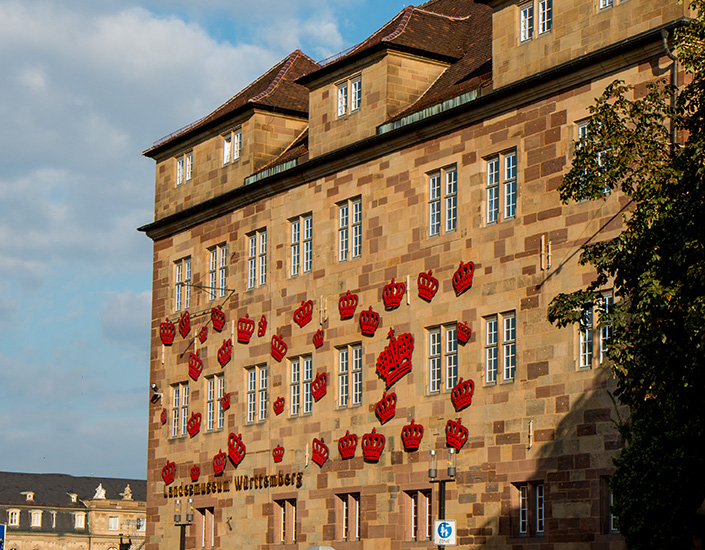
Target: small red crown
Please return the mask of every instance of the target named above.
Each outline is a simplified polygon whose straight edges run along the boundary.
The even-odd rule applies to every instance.
[[[214,330],[218,332],[222,331],[225,325],[226,320],[225,315],[222,310],[221,305],[211,309],[211,318]]]
[[[279,445],[273,449],[272,452],[273,459],[275,463],[279,463],[282,462],[284,456],[285,450],[284,448]]]
[[[428,273],[424,272],[419,273],[417,278],[418,292],[418,296],[427,301],[430,302],[438,291],[439,285],[438,279],[432,276],[432,270],[429,270]]]
[[[187,430],[190,436],[190,437],[194,437],[200,430],[201,420],[201,413],[193,413],[190,418],[187,424]]]
[[[199,332],[198,338],[199,337],[199,342],[203,343],[206,341],[208,334],[208,329],[206,325],[204,325]]]
[[[361,333],[367,336],[374,336],[376,330],[379,324],[379,314],[372,310],[372,306],[370,306],[368,310],[361,312],[359,318]]]
[[[219,450],[219,453],[215,455],[212,462],[213,466],[214,474],[217,475],[222,475],[226,466],[227,460],[227,454],[221,451],[223,450]]]
[[[263,314],[260,319],[260,320],[258,324],[258,337],[263,337],[265,334],[267,326],[267,320],[265,315]]]
[[[195,465],[191,468],[190,473],[191,481],[195,483],[196,482],[198,481],[200,474],[200,467],[196,465]]]
[[[388,336],[390,342],[380,354],[377,360],[376,369],[379,376],[385,379],[387,388],[391,387],[394,383],[410,371],[412,367],[411,358],[414,347],[414,340],[412,335],[408,333],[404,333],[397,339],[394,335],[394,330],[390,329]]]
[[[402,428],[401,435],[402,441],[406,450],[409,451],[417,450],[420,444],[420,442],[423,436],[424,430],[423,426],[419,424],[415,424],[413,418],[410,425],[406,425]]]
[[[190,331],[191,326],[190,325],[190,315],[187,309],[181,315],[179,321],[179,332],[183,338],[187,338],[186,337]]]
[[[349,290],[345,294],[340,296],[338,305],[340,314],[342,320],[351,318],[354,314],[356,307],[358,303],[358,296],[355,294],[351,294]]]
[[[306,302],[302,301],[300,307],[295,310],[294,317],[294,321],[301,327],[303,327],[311,321],[312,317],[313,306],[313,302],[310,300]]]
[[[457,421],[449,420],[446,425],[446,441],[448,446],[460,450],[466,442],[468,438],[468,431],[466,427],[462,425],[460,417]]]
[[[457,330],[456,328],[457,340],[463,345],[467,343],[471,335],[471,330],[467,324],[463,322],[457,322]]]
[[[160,323],[160,337],[162,344],[168,346],[172,345],[175,334],[175,327],[174,323],[170,321],[166,318],[164,322]]]
[[[166,424],[167,420],[167,412],[166,408],[163,408],[161,412],[161,416],[160,417],[162,425]]]
[[[358,439],[356,434],[350,434],[347,429],[345,436],[341,437],[338,443],[338,447],[341,458],[346,459],[354,457],[355,452],[357,445]]]
[[[228,410],[230,407],[230,393],[228,392],[223,395],[224,396],[220,399],[220,403],[223,410]]]
[[[285,400],[283,397],[279,397],[274,401],[273,405],[273,409],[276,415],[278,415],[282,413],[284,409],[285,404]]]
[[[230,432],[228,442],[228,454],[230,459],[236,468],[241,462],[244,458],[246,454],[246,448],[241,438],[240,434],[236,435]]]
[[[281,362],[287,351],[287,346],[282,337],[275,334],[271,340],[271,353],[272,357],[279,362]]]
[[[232,345],[232,340],[229,338],[225,340],[219,349],[217,355],[218,362],[220,363],[221,367],[223,367],[231,360],[233,344]]]
[[[474,382],[470,379],[464,381],[461,377],[458,383],[453,388],[451,394],[451,399],[457,411],[463,410],[471,404],[474,391]]]
[[[394,392],[390,393],[385,392],[382,397],[377,403],[375,407],[375,412],[382,425],[389,420],[394,417],[397,398],[396,394]]]
[[[195,381],[197,381],[203,369],[203,362],[197,354],[190,353],[189,360],[189,376]]]
[[[391,282],[383,287],[383,301],[386,309],[392,309],[399,306],[406,291],[405,283],[399,282],[395,283],[394,277]]]
[[[237,340],[239,343],[248,344],[252,335],[254,332],[254,321],[250,319],[248,314],[243,318],[239,318],[237,325]]]
[[[312,342],[316,349],[320,348],[323,345],[324,341],[324,333],[323,329],[319,329],[313,336],[312,338]]]
[[[456,294],[459,295],[472,286],[474,269],[474,262],[468,262],[464,264],[461,260],[459,267],[454,274],[452,281]]]
[[[328,448],[325,444],[323,438],[320,439],[314,438],[312,444],[312,460],[321,467],[327,461],[329,454]]]
[[[370,461],[378,461],[385,445],[385,437],[381,434],[376,434],[376,428],[373,428],[371,433],[364,434],[362,438],[362,447],[364,459]]]
[[[167,459],[167,463],[162,469],[162,477],[165,484],[168,485],[174,481],[175,475],[176,466],[175,462],[169,462]]]
[[[320,400],[326,393],[327,387],[327,374],[325,372],[317,374],[310,386],[311,390],[311,394],[316,402]]]

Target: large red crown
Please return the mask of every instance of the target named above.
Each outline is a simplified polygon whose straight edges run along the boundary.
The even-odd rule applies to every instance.
[[[174,480],[175,476],[176,465],[175,462],[169,462],[168,459],[166,465],[162,468],[162,472],[161,472],[164,483],[167,485],[171,484]]]
[[[197,381],[203,369],[203,363],[198,354],[190,353],[189,360],[189,376],[195,381]]]
[[[454,274],[452,281],[456,294],[459,295],[472,286],[474,270],[474,262],[463,263],[461,260],[459,267]]]
[[[305,302],[303,301],[301,302],[301,306],[295,310],[294,317],[294,321],[301,327],[303,327],[311,321],[312,317],[313,306],[313,302],[310,300]]]
[[[327,374],[325,372],[317,374],[310,386],[311,390],[311,394],[316,402],[320,400],[326,393],[327,389]]]
[[[203,343],[206,341],[208,333],[208,328],[205,324],[199,332],[199,333],[198,337],[200,342]]]
[[[355,294],[351,294],[349,290],[345,294],[340,296],[339,301],[339,310],[341,319],[348,319],[353,317],[356,307],[358,303],[358,296]]]
[[[424,272],[419,273],[417,278],[418,292],[418,296],[427,301],[430,302],[438,291],[439,285],[438,279],[432,276],[432,270],[429,270],[428,273]]]
[[[195,483],[196,482],[198,481],[200,474],[200,467],[197,465],[195,465],[191,468],[190,473],[191,481]]]
[[[226,392],[220,400],[220,404],[223,410],[228,410],[230,407],[230,392]]]
[[[464,381],[461,377],[458,383],[453,388],[451,394],[451,399],[457,412],[466,408],[471,404],[474,391],[474,383],[470,378]]]
[[[404,333],[397,339],[394,335],[394,330],[390,329],[388,336],[390,342],[380,354],[377,360],[376,369],[378,374],[381,378],[385,379],[387,388],[391,387],[394,383],[410,371],[412,367],[411,358],[414,347],[414,340],[412,335],[408,333]]]
[[[226,466],[227,460],[227,454],[221,451],[223,450],[219,450],[219,453],[215,455],[212,462],[215,475],[222,475]]]
[[[234,435],[236,434],[230,432],[228,442],[228,455],[234,466],[237,467],[241,463],[244,458],[246,454],[246,448],[241,438],[240,434]]]
[[[285,453],[285,449],[279,445],[273,449],[272,452],[273,459],[275,463],[279,463],[282,462]]]
[[[221,367],[223,367],[231,360],[233,344],[232,345],[232,340],[229,338],[225,340],[219,349],[217,355],[218,362],[220,363]]]
[[[226,320],[225,315],[222,310],[221,305],[211,309],[211,318],[214,330],[218,332],[222,331],[225,325]]]
[[[162,425],[166,424],[167,420],[167,412],[166,408],[163,408],[161,412],[160,418],[161,422]]]
[[[355,433],[351,434],[346,430],[345,436],[341,437],[338,443],[338,447],[341,458],[346,459],[354,457],[355,452],[357,445],[358,439]]]
[[[392,309],[399,306],[403,297],[404,297],[406,290],[405,283],[401,282],[395,283],[394,277],[391,282],[383,287],[383,301],[386,309]]]
[[[467,324],[463,322],[457,322],[456,329],[457,341],[464,345],[467,343],[471,335],[471,330]]]
[[[285,404],[285,400],[283,397],[279,397],[274,401],[273,405],[273,409],[276,415],[278,415],[282,413],[284,409]]]
[[[372,310],[372,306],[370,306],[368,310],[361,312],[359,318],[361,333],[367,336],[374,336],[376,330],[379,324],[379,314]]]
[[[260,319],[260,320],[258,324],[258,337],[260,337],[264,336],[266,331],[267,325],[267,320],[265,315],[263,314]]]
[[[372,428],[372,432],[364,434],[362,437],[362,447],[364,459],[370,461],[378,461],[385,445],[385,437],[381,434],[376,433],[376,428]]]
[[[388,393],[385,392],[382,397],[377,403],[375,407],[375,412],[382,425],[389,420],[394,417],[397,398],[396,394],[394,392]]]
[[[248,344],[252,335],[254,332],[254,321],[250,319],[248,314],[243,318],[239,318],[237,325],[237,340],[239,343]]]
[[[160,337],[162,344],[168,346],[172,345],[174,339],[175,333],[175,327],[174,323],[170,321],[167,317],[164,322],[160,323]]]
[[[457,421],[449,420],[446,425],[446,442],[449,447],[453,447],[459,451],[466,442],[468,438],[468,431],[466,427],[462,425],[460,417]]]
[[[316,349],[320,348],[323,345],[324,341],[324,333],[323,329],[319,329],[313,336],[312,338],[312,342]]]
[[[192,414],[187,424],[187,430],[190,436],[190,437],[194,437],[200,430],[201,420],[201,413],[193,413]]]
[[[423,425],[415,424],[413,418],[410,425],[406,425],[402,428],[401,435],[402,441],[406,450],[409,451],[417,450],[420,444],[424,431]]]
[[[312,444],[312,459],[320,468],[327,461],[329,454],[328,448],[325,444],[323,438],[320,439],[314,438]]]
[[[190,315],[187,309],[181,315],[179,321],[179,332],[183,338],[187,338],[186,337],[190,331],[191,326],[190,323]]]
[[[271,353],[272,357],[279,362],[281,362],[287,351],[287,346],[282,337],[275,334],[271,340]]]

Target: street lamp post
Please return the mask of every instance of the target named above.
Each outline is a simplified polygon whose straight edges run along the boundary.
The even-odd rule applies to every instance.
[[[182,504],[179,498],[175,500],[174,520],[176,526],[180,527],[180,535],[179,550],[185,550],[186,527],[192,523],[193,519],[193,512],[192,499],[188,498],[186,503],[187,507],[185,517],[186,521],[182,523],[182,512],[181,508]]]
[[[438,479],[437,462],[437,455],[436,450],[429,450],[429,464],[428,475],[431,483],[438,483],[439,488],[438,493],[438,520],[445,520],[446,504],[446,483],[451,482],[455,482],[456,468],[456,449],[451,447],[448,450],[447,473],[448,477],[443,479]],[[439,548],[444,548],[444,546],[439,546]]]

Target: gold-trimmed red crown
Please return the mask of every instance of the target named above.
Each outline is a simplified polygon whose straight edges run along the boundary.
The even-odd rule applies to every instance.
[[[221,306],[220,305],[211,309],[211,320],[215,331],[220,332],[222,331],[224,327],[226,322],[226,318]]]
[[[461,294],[472,286],[474,270],[475,267],[473,262],[463,263],[461,260],[459,267],[453,275],[452,283],[457,296]]]
[[[163,345],[171,346],[173,343],[176,329],[174,323],[170,321],[167,317],[164,322],[160,323],[160,339]]]
[[[281,362],[287,351],[287,346],[282,337],[275,334],[272,336],[271,343],[271,354],[273,358],[279,362]]]
[[[351,294],[349,290],[345,294],[340,296],[338,305],[341,318],[343,320],[353,317],[356,308],[358,303],[358,296],[355,294]]]
[[[228,392],[223,395],[220,400],[220,404],[223,410],[228,410],[230,407],[230,392]]]
[[[345,436],[341,437],[338,443],[338,448],[342,459],[348,459],[354,457],[357,445],[358,439],[355,433],[351,434],[346,430]]]
[[[429,270],[428,273],[424,272],[419,273],[417,278],[418,296],[427,301],[430,302],[438,291],[439,285],[439,280],[432,275],[432,270]]]
[[[254,321],[249,318],[249,313],[243,318],[239,318],[237,325],[237,339],[238,343],[248,344],[252,335],[254,332]]]
[[[273,459],[275,463],[279,463],[282,462],[285,453],[285,449],[280,445],[279,445],[273,449],[272,452]]]
[[[179,332],[183,338],[187,338],[186,337],[190,331],[191,326],[190,321],[190,315],[187,309],[181,315],[179,321]]]
[[[411,424],[403,426],[401,433],[401,438],[405,448],[408,451],[417,450],[419,446],[424,433],[424,429],[422,425],[413,423],[415,422],[412,418]]]
[[[458,321],[456,327],[456,332],[457,340],[463,345],[467,343],[471,335],[471,330],[467,324],[468,323]]]
[[[412,335],[408,333],[401,334],[397,340],[394,335],[394,330],[390,328],[388,335],[390,342],[380,354],[377,359],[376,368],[378,375],[386,381],[386,387],[389,388],[397,381],[412,369],[411,359],[414,347],[414,340]]]
[[[446,425],[446,442],[449,447],[453,447],[459,451],[466,442],[468,438],[468,431],[466,427],[462,425],[462,421],[459,417],[457,421],[449,420]]]
[[[385,445],[385,439],[384,435],[376,433],[376,428],[373,427],[372,432],[364,434],[362,437],[362,442],[361,446],[363,451],[363,456],[365,460],[372,461],[378,461]]]
[[[219,452],[215,455],[212,462],[213,466],[214,474],[217,475],[222,475],[225,469],[227,462],[227,454],[223,452],[219,448]]]
[[[230,433],[228,441],[228,455],[234,466],[237,467],[241,463],[244,458],[246,454],[246,449],[245,445],[242,441],[241,434]]]
[[[276,415],[278,415],[282,413],[284,409],[285,404],[285,400],[284,397],[280,397],[275,400],[273,404],[273,409]]]
[[[203,363],[198,354],[190,353],[188,365],[189,365],[189,376],[195,381],[197,381],[203,369]]]
[[[316,349],[320,348],[323,345],[324,341],[324,333],[323,329],[319,329],[313,336],[312,338],[312,342]]]
[[[163,480],[166,485],[173,483],[175,476],[176,466],[175,462],[169,462],[168,459],[166,465],[162,469],[161,473]]]
[[[258,337],[263,337],[265,334],[267,326],[267,321],[266,317],[263,313],[262,315],[259,322],[258,323]]]
[[[190,473],[191,481],[195,483],[196,482],[198,481],[200,474],[200,467],[197,465],[195,465],[191,468]]]
[[[474,391],[474,383],[470,378],[464,381],[461,377],[457,383],[453,388],[451,394],[451,399],[457,412],[466,408],[471,404]]]
[[[222,368],[227,364],[231,360],[233,344],[231,339],[229,338],[224,340],[222,344],[217,353],[217,359]]]
[[[379,320],[380,318],[378,313],[372,310],[372,306],[370,306],[368,310],[364,310],[360,313],[359,320],[361,332],[363,335],[370,336],[374,336],[376,330],[379,324]]]
[[[190,437],[194,437],[200,430],[201,420],[201,413],[196,412],[191,415],[188,421],[187,426],[187,430],[190,436]]]
[[[303,327],[310,322],[312,318],[313,306],[313,302],[309,300],[305,302],[303,300],[300,307],[295,310],[294,317],[294,321],[301,327]]]
[[[320,439],[314,438],[312,444],[312,459],[320,468],[326,462],[329,456],[329,450],[325,443],[323,438]]]
[[[384,392],[383,396],[377,403],[375,407],[375,412],[382,425],[389,420],[394,417],[397,398],[396,394],[393,392],[390,393]]]
[[[327,389],[327,373],[323,372],[324,373],[318,373],[312,382],[310,387],[312,396],[316,402],[320,400],[326,393]]]
[[[399,306],[404,295],[405,295],[406,289],[405,283],[401,282],[395,282],[395,278],[392,278],[391,282],[383,287],[383,295],[382,295],[384,304],[386,309],[392,309]]]
[[[161,422],[162,425],[166,424],[167,420],[167,412],[166,408],[163,408],[161,412],[160,418]]]
[[[198,337],[200,342],[203,343],[206,341],[208,334],[208,328],[205,324],[199,332],[199,333]]]

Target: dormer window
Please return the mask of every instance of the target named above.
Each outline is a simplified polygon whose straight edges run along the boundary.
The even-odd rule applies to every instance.
[[[34,501],[34,493],[32,492],[27,492],[25,493],[26,501]]]
[[[70,500],[72,503],[76,503],[77,501],[77,494],[72,493],[68,493]]]
[[[337,115],[339,118],[356,111],[359,110],[361,103],[361,76],[358,75],[337,84]]]
[[[226,165],[232,162],[239,160],[241,153],[242,142],[241,129],[238,129],[223,136],[223,165]]]

